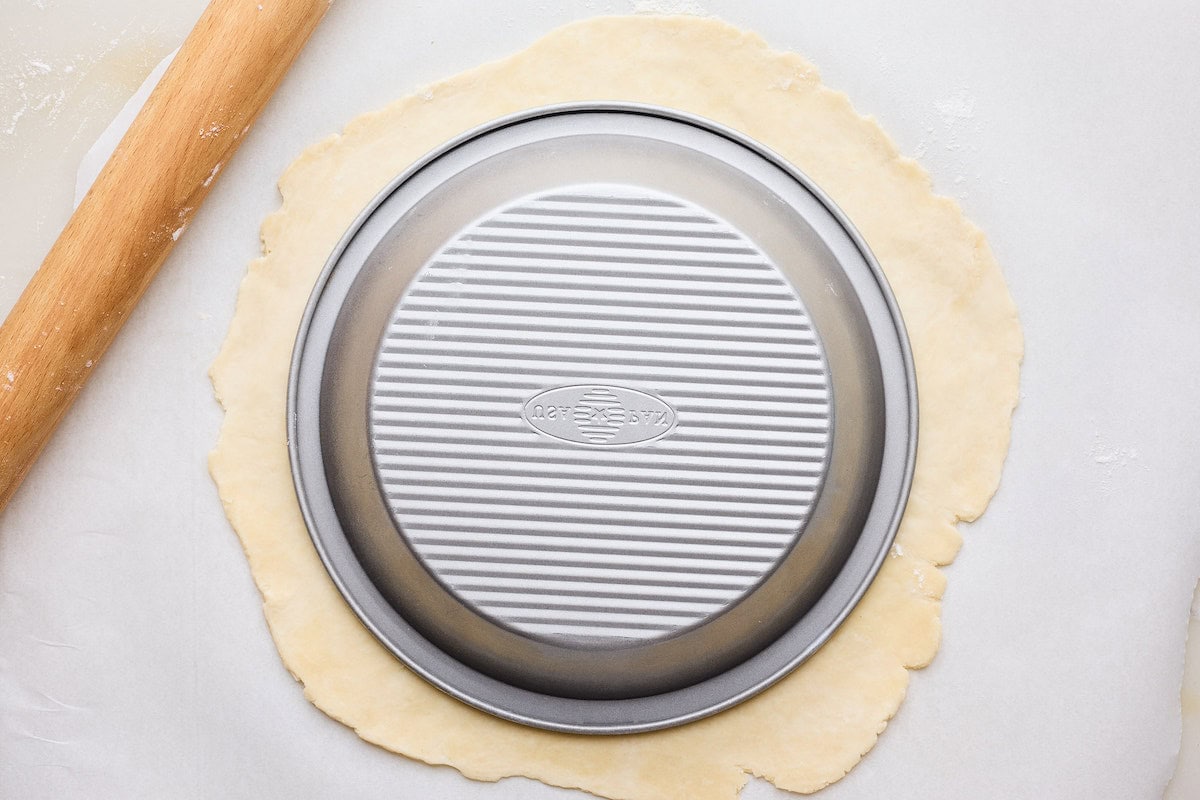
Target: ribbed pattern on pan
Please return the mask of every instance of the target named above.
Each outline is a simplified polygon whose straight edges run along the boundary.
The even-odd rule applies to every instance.
[[[466,603],[515,629],[539,636],[655,638],[701,622],[746,594],[779,561],[804,525],[828,457],[830,396],[824,357],[804,309],[787,281],[756,247],[725,222],[685,201],[629,187],[589,184],[521,200],[466,228],[418,273],[395,311],[376,363],[370,416],[376,468],[399,526],[429,569]],[[659,440],[617,448],[605,446],[627,414],[607,387],[636,389],[664,400],[677,414],[677,427]],[[593,415],[570,411],[581,426],[581,443],[565,442],[535,431],[522,416],[522,405],[539,392],[562,386],[584,386]]]

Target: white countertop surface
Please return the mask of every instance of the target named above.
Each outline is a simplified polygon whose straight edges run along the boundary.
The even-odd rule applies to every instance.
[[[275,654],[242,553],[225,520],[204,464],[221,419],[205,375],[224,335],[246,262],[257,254],[257,225],[279,204],[274,180],[304,147],[424,83],[513,51],[563,21],[642,6],[707,12],[763,33],[773,46],[801,51],[929,170],[938,191],[956,197],[988,235],[1020,310],[1028,342],[1021,401],[1002,487],[984,520],[965,528],[965,547],[948,574],[942,650],[931,667],[913,675],[908,698],[875,749],[849,777],[820,796],[832,799],[938,797],[1158,800],[1175,766],[1180,720],[1180,682],[1189,605],[1200,569],[1200,312],[1200,162],[1194,142],[1200,122],[1200,7],[1184,0],[1133,5],[952,3],[630,2],[591,0],[501,3],[338,1],[221,180],[0,523],[0,798],[388,797],[507,798],[583,797],[519,779],[488,785],[384,753],[309,706]],[[0,11],[0,275],[0,313],[7,311],[67,217],[78,159],[158,60],[179,43],[203,5],[199,0],[6,0]],[[1191,730],[1173,799],[1199,796],[1200,738]],[[786,796],[757,780],[744,797]]]

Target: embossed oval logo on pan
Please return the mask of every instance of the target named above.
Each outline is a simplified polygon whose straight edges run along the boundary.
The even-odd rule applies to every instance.
[[[670,433],[676,426],[676,414],[673,408],[661,399],[642,391],[611,385],[586,384],[560,387],[542,391],[525,402],[521,415],[532,428],[555,439],[583,446],[628,446],[652,442]]]

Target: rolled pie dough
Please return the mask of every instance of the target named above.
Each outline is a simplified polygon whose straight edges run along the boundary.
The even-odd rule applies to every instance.
[[[309,148],[281,178],[282,207],[262,224],[263,256],[250,263],[227,340],[212,370],[215,390],[227,413],[210,466],[230,521],[242,540],[278,651],[312,703],[371,742],[411,758],[454,767],[470,778],[493,781],[512,774],[628,800],[734,798],[752,773],[793,792],[813,792],[841,778],[870,749],[904,697],[909,670],[926,666],[938,649],[944,577],[937,567],[951,562],[962,542],[955,523],[979,517],[998,484],[1016,398],[1023,343],[1013,304],[986,241],[952,200],[932,194],[929,178],[915,162],[901,156],[878,125],[856,113],[845,96],[821,85],[815,68],[797,55],[770,51],[761,39],[714,19],[638,16],[594,19],[560,28],[515,56],[463,73],[352,121],[343,132]],[[386,183],[429,150],[475,126],[520,110],[552,103],[589,100],[637,101],[668,106],[718,121],[763,142],[797,165],[830,195],[863,234],[891,282],[911,336],[920,396],[920,439],[912,494],[894,548],[868,593],[839,631],[814,657],[766,692],[726,712],[679,728],[621,737],[568,735],[533,729],[491,717],[443,694],[403,667],[359,622],[328,577],[308,537],[293,489],[285,438],[285,402],[291,347],[311,288],[339,238]]]

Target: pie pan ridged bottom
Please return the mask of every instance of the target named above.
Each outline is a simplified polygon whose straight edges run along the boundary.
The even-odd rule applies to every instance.
[[[907,499],[916,440],[915,380],[903,324],[884,278],[857,233],[811,182],[776,155],[719,125],[664,109],[629,105],[573,105],[541,109],[498,121],[448,144],[396,179],[346,234],[319,281],[300,328],[289,385],[289,445],[297,491],[310,533],[334,581],[366,626],[409,667],[456,698],[513,721],[570,732],[625,733],[676,725],[727,708],[767,687],[816,651],[856,603],[886,555]]]

